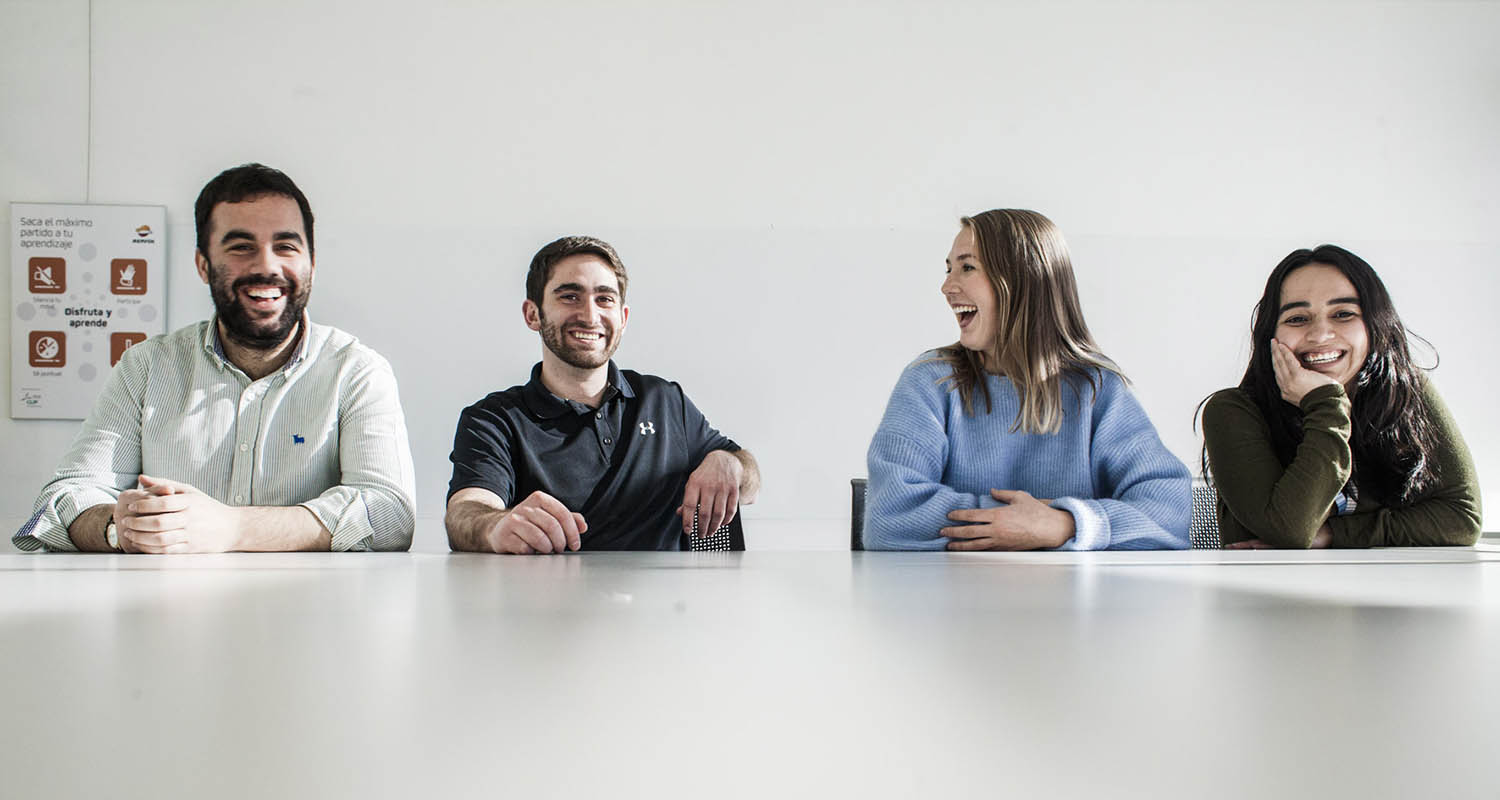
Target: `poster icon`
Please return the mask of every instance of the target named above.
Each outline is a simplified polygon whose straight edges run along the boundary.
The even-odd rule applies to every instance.
[[[110,269],[110,290],[112,294],[121,295],[136,295],[145,294],[147,290],[147,262],[143,259],[112,259]]]
[[[115,332],[110,335],[110,363],[111,367],[118,363],[128,348],[143,341],[147,338],[147,334],[140,332]]]
[[[31,257],[28,262],[28,280],[30,292],[37,294],[60,294],[66,291],[66,263],[64,259],[52,257]]]
[[[28,347],[29,365],[35,368],[54,368],[66,366],[66,334],[61,331],[31,331],[29,335]]]

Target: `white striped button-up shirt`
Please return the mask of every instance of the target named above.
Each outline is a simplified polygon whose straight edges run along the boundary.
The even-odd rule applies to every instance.
[[[112,370],[97,402],[51,481],[43,488],[32,517],[12,539],[21,550],[76,550],[66,530],[77,516],[97,504],[114,503],[123,490],[135,487],[140,473],[185,482],[230,506],[304,506],[330,531],[332,550],[406,550],[414,529],[414,476],[407,433],[394,375],[386,360],[343,330],[312,324],[304,317],[302,338],[292,358],[278,371],[254,381],[225,358],[213,319],[131,346]]]

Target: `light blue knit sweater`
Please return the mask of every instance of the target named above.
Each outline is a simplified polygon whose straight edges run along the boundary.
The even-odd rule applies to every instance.
[[[1073,514],[1076,533],[1061,549],[1187,549],[1191,501],[1191,477],[1184,464],[1166,449],[1142,407],[1118,375],[1100,371],[1097,398],[1086,380],[1075,377],[1062,382],[1063,423],[1057,434],[1011,432],[1019,407],[1018,395],[1009,379],[987,375],[993,410],[985,414],[982,394],[975,395],[976,415],[966,415],[956,389],[938,383],[952,369],[928,351],[903,371],[867,453],[869,479],[863,537],[867,549],[942,550],[949,541],[938,530],[952,524],[945,515],[954,509],[999,506],[989,489],[1023,490]]]

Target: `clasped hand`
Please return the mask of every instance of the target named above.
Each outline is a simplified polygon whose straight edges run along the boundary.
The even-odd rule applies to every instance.
[[[120,545],[125,552],[152,554],[222,552],[237,549],[240,533],[240,514],[238,509],[223,504],[189,484],[140,474],[138,488],[122,492],[117,501],[113,516]]]
[[[493,552],[515,554],[546,554],[580,550],[582,534],[588,530],[587,523],[581,514],[571,511],[558,499],[540,491],[534,491],[522,501],[504,512],[484,534],[485,543]]]
[[[1027,550],[1060,547],[1074,536],[1074,519],[1068,511],[1054,508],[1024,491],[991,489],[992,496],[1007,505],[992,508],[960,509],[951,512],[946,516],[953,521],[969,524],[941,528],[940,534],[950,540],[947,545],[948,550]]]

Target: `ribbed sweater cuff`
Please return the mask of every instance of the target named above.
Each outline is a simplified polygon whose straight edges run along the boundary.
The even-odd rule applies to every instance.
[[[1098,503],[1076,498],[1068,497],[1054,500],[1052,506],[1068,511],[1074,517],[1075,531],[1074,538],[1063,545],[1062,549],[1083,550],[1103,550],[1109,547],[1109,524],[1107,516]]]

